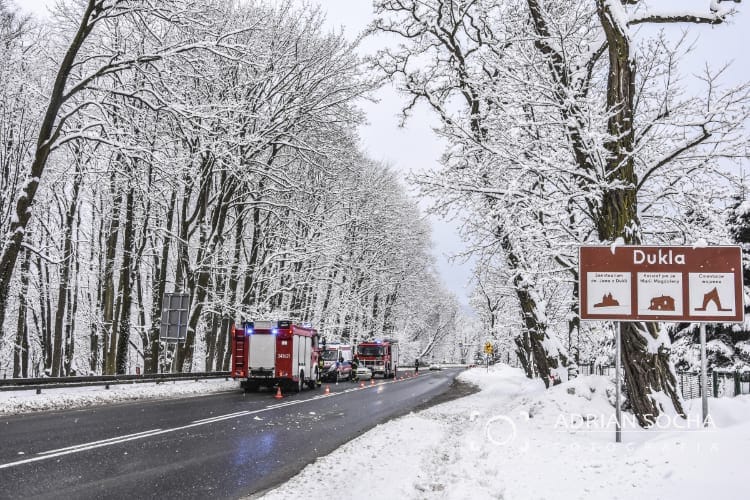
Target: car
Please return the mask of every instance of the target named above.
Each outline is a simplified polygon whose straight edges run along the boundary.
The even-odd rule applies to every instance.
[[[351,368],[351,362],[346,361],[332,364],[326,369],[321,376],[322,381],[331,382],[337,382],[343,380],[351,380],[353,375]]]
[[[438,370],[442,370],[442,368],[440,364],[434,363],[429,366],[429,370],[432,371]]]
[[[362,380],[367,380],[372,378],[372,372],[370,368],[366,366],[362,365],[358,365],[356,372],[356,375],[357,379]]]

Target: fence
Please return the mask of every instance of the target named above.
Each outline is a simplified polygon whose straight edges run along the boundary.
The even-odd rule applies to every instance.
[[[725,370],[718,369],[708,373],[708,395],[711,397],[732,397],[745,394],[750,394],[750,372],[745,372]],[[700,373],[677,373],[678,382],[682,395],[684,399],[691,399],[701,397],[700,384]]]
[[[742,371],[717,369],[708,373],[708,397],[732,397],[745,394],[750,394],[750,371]],[[694,372],[678,372],[677,377],[678,387],[684,399],[701,398],[700,373]],[[615,373],[615,367],[611,366],[591,364],[582,364],[578,366],[578,376],[599,375],[614,377]]]
[[[155,383],[188,379],[195,379],[226,378],[230,377],[230,372],[197,372],[149,374],[141,375],[99,375],[72,377],[19,378],[0,379],[0,391],[9,390],[36,390],[38,395],[42,389],[53,389],[58,388],[103,385],[109,390],[109,385],[120,384],[155,382]]]
[[[698,373],[679,372],[677,374],[677,381],[681,394],[684,399],[693,399],[701,397],[701,393],[700,374]],[[711,389],[709,386],[709,396],[713,396]]]
[[[614,377],[615,373],[615,366],[611,366],[595,364],[591,363],[592,364],[578,364],[578,372],[579,376],[598,375],[610,376]]]

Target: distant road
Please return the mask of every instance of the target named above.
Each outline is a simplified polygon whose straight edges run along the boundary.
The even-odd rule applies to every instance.
[[[186,399],[116,404],[102,407],[0,417],[0,498],[77,498],[136,499],[145,498],[216,499],[241,497],[265,490],[288,479],[317,457],[325,455],[377,424],[412,410],[447,392],[460,369],[447,369],[424,373],[398,381],[375,379],[375,386],[345,382],[330,385],[331,394],[325,397],[323,388],[274,399],[274,392],[244,394],[242,390]],[[372,460],[395,460],[399,458],[383,456]]]

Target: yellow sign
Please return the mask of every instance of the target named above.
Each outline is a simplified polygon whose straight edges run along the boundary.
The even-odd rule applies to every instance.
[[[493,350],[492,344],[490,342],[486,342],[484,346],[484,352],[487,354],[492,354]]]

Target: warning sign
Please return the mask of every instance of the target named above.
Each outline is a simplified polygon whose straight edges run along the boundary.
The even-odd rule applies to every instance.
[[[580,318],[586,320],[741,322],[744,315],[742,283],[741,249],[737,246],[703,247],[600,246],[596,247],[581,247],[579,253]]]

